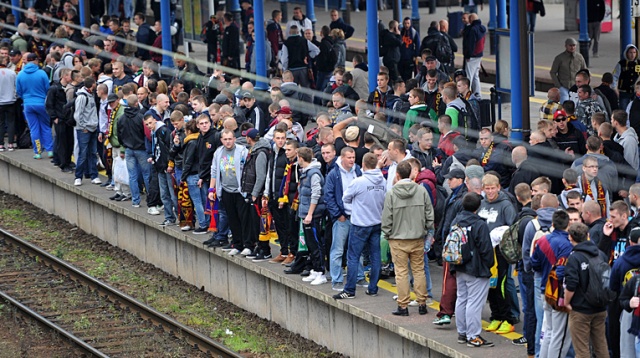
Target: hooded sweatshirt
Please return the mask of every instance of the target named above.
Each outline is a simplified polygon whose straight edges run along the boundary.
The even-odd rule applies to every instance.
[[[535,225],[530,221],[526,226],[524,233],[523,240],[522,248],[523,256],[523,262],[526,272],[531,272],[530,255],[531,245],[536,232]],[[541,228],[545,227],[550,229],[552,225],[552,216],[555,211],[559,209],[549,207],[547,208],[541,208],[536,211],[537,215],[537,219],[539,223]]]
[[[610,289],[617,292],[621,292],[623,287],[623,282],[626,272],[634,268],[640,268],[640,245],[634,245],[628,247],[624,255],[615,262],[612,267],[610,279]]]
[[[423,186],[407,179],[399,181],[385,196],[381,230],[388,239],[419,239],[424,238],[427,232],[434,229],[434,213],[428,193]]]
[[[459,120],[459,114],[462,110],[466,110],[466,106],[464,102],[460,98],[456,98],[451,102],[447,104],[446,108],[445,113],[451,117],[452,122],[451,126],[451,130],[454,130],[458,128],[459,123],[458,118]]]
[[[573,251],[567,260],[564,271],[565,277],[565,284],[566,290],[574,292],[571,302],[572,310],[584,314],[593,314],[605,311],[606,307],[595,308],[586,301],[584,292],[587,290],[589,279],[589,270],[588,272],[589,259],[599,255],[604,259],[604,255],[600,252],[595,244],[591,241],[584,241],[574,246]]]
[[[351,215],[351,203],[343,203],[343,195],[346,189],[354,179],[362,175],[361,168],[356,164],[354,164],[350,171],[345,170],[341,163],[340,156],[336,160],[334,168],[327,174],[325,188],[325,202],[330,216],[336,221],[341,216],[347,217]]]
[[[364,171],[362,176],[354,179],[346,190],[343,199],[343,203],[350,203],[352,207],[351,223],[356,226],[367,227],[381,224],[383,205],[385,200],[386,186],[386,182],[380,169],[375,169]]]
[[[477,214],[486,220],[490,231],[501,226],[509,226],[515,222],[517,215],[517,211],[508,197],[504,192],[500,191],[497,198],[493,202],[489,202],[486,198],[482,200],[482,202]]]
[[[621,134],[615,134],[614,141],[620,144],[624,149],[624,158],[629,165],[634,169],[637,170],[640,164],[640,160],[638,154],[638,137],[636,132],[633,127],[628,127],[626,131]]]
[[[541,278],[541,284],[540,289],[544,290],[546,286],[548,277],[552,267],[552,264],[547,257],[555,257],[556,261],[563,257],[568,258],[573,248],[568,237],[568,232],[560,230],[555,230],[537,241],[536,247],[531,257],[530,263],[532,268],[536,271],[536,278],[539,274]],[[564,273],[565,265],[557,266],[556,273],[560,283],[564,278]]]
[[[409,133],[410,127],[419,122],[421,118],[427,119],[430,118],[433,120],[436,116],[434,109],[429,109],[425,103],[419,103],[411,106],[406,115],[406,116],[403,128],[403,138],[409,138]]]
[[[92,132],[96,131],[98,127],[99,121],[96,103],[93,98],[93,94],[89,93],[85,87],[83,87],[77,92],[85,95],[78,95],[75,100],[75,109],[74,118],[76,121],[76,130],[85,130]]]
[[[16,80],[16,93],[18,97],[22,98],[25,105],[44,105],[47,93],[50,85],[48,76],[33,62],[27,64],[19,73]]]
[[[465,273],[480,278],[491,278],[491,268],[494,264],[493,248],[491,243],[490,232],[486,223],[482,218],[474,213],[467,211],[462,211],[453,220],[452,225],[457,224],[463,228],[467,228],[467,234],[468,244],[471,245],[472,259],[468,262],[461,265],[454,265],[453,270]]]
[[[628,44],[621,55],[621,60],[616,65],[613,72],[613,80],[612,87],[617,89],[621,92],[632,94],[635,92],[634,87],[639,75],[635,68],[640,65],[640,61],[638,58],[638,50],[636,46],[632,44]],[[628,51],[633,48],[636,49],[636,55],[633,59],[629,60],[627,56]]]
[[[306,168],[302,168],[299,185],[299,195],[298,218],[305,218],[309,212],[311,204],[316,204],[316,207],[313,213],[314,218],[318,219],[323,217],[325,209],[323,186],[325,181],[320,170],[321,166],[317,159],[313,158]]]

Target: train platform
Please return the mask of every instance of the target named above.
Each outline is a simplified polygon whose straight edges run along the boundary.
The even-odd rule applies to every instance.
[[[33,160],[31,149],[0,153],[0,190],[13,194],[76,225],[81,229],[135,255],[140,259],[263,318],[274,321],[289,330],[338,352],[353,357],[477,357],[483,354],[513,357],[526,357],[526,347],[513,345],[511,340],[521,336],[522,324],[517,324],[515,332],[504,335],[482,332],[485,338],[496,343],[493,348],[471,348],[457,342],[455,323],[440,328],[431,323],[438,309],[437,300],[441,297],[442,268],[430,263],[434,301],[427,315],[419,316],[416,307],[410,307],[410,317],[393,317],[395,288],[391,280],[380,281],[378,297],[364,295],[364,288],[358,288],[355,299],[336,301],[332,297],[335,293],[329,283],[317,287],[301,281],[300,275],[285,275],[283,266],[266,262],[256,263],[241,257],[230,257],[220,250],[204,248],[202,244],[209,236],[181,232],[177,226],[164,227],[159,225],[164,217],[147,215],[146,207],[133,208],[130,202],[114,202],[107,199],[113,193],[85,180],[82,186],[73,186],[74,175],[63,173],[46,160]],[[489,309],[486,303],[483,313],[483,320],[489,320]],[[272,252],[277,253],[278,248],[273,244]]]

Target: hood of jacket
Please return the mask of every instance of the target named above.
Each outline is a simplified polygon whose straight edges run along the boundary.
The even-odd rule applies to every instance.
[[[127,117],[128,118],[132,118],[136,116],[140,112],[139,108],[135,107],[126,107],[124,110],[124,112]]]
[[[547,207],[549,208],[541,208],[536,211],[537,215],[537,217],[540,223],[550,227],[552,222],[552,214],[559,209],[555,208]]]
[[[630,267],[637,267],[638,263],[639,261],[640,263],[640,245],[633,245],[627,247],[624,253],[619,259],[623,260]]]
[[[355,66],[355,68],[360,69],[365,72],[368,72],[368,66],[364,63],[359,63],[359,64]]]
[[[260,149],[265,148],[268,150],[270,150],[271,149],[270,142],[264,138],[260,138],[254,145],[251,149],[251,152],[254,152]]]
[[[321,163],[317,161],[317,159],[316,158],[312,158],[312,160],[307,167],[302,169],[302,172],[306,172],[311,169],[314,168],[320,169],[321,167]]]
[[[381,170],[379,169],[371,169],[373,170],[368,170],[363,172],[362,177],[363,177],[370,181],[372,184],[377,185],[383,185],[385,180]]]
[[[398,182],[392,187],[392,191],[394,195],[403,200],[413,197],[417,193],[419,186],[418,184],[409,180],[403,180]]]
[[[631,138],[635,138],[636,142],[638,140],[638,136],[634,128],[629,126],[626,131],[621,134],[616,134],[616,138],[617,137],[621,139]]]
[[[187,135],[184,140],[184,144],[188,143],[188,142],[193,140],[197,140],[199,136],[199,133],[194,133]]]
[[[634,61],[638,59],[638,49],[635,45],[631,44],[628,44],[625,48],[621,55],[621,59],[623,60]],[[630,49],[636,49],[636,55],[633,59],[629,60],[627,57],[627,54]]]
[[[470,26],[474,26],[478,32],[479,31],[481,35],[482,34],[486,33],[486,27],[482,26],[482,21],[479,19],[475,20],[470,24]]]
[[[533,217],[537,216],[537,214],[535,210],[531,209],[530,205],[525,207],[524,206],[518,215],[517,218],[520,219],[527,216],[531,216]]]
[[[30,74],[34,73],[40,69],[40,68],[37,64],[33,63],[29,63],[23,67],[22,71],[23,71]]]
[[[298,92],[298,86],[297,84],[293,82],[288,82],[290,83],[283,83],[281,87],[281,92],[287,97],[289,97]]]
[[[418,111],[427,112],[428,110],[428,108],[426,104],[422,103],[418,103],[410,107],[410,109]]]
[[[580,252],[585,253],[588,257],[598,256],[600,251],[597,246],[593,241],[589,240],[586,241],[582,242],[575,245],[573,249],[574,252]]]
[[[358,167],[358,165],[354,163],[353,168],[352,166],[351,170],[347,170],[344,168],[340,159],[340,157],[337,158],[336,162],[335,162],[339,169],[341,173],[355,173]]]
[[[422,183],[426,181],[427,181],[431,182],[435,187],[437,183],[437,180],[435,174],[430,170],[426,169],[421,171],[420,171],[415,179],[416,184],[417,183]]]
[[[476,223],[480,221],[485,220],[479,216],[475,213],[469,211],[463,210],[463,211],[459,212],[456,217],[454,221],[461,226],[471,226]]]
[[[460,111],[461,110],[466,108],[465,103],[460,98],[456,97],[453,101],[448,104],[447,107],[453,107]]]

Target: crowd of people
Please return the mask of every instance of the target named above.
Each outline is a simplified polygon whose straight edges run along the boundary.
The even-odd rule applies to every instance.
[[[357,54],[347,72],[344,40],[355,32],[333,9],[331,24],[321,27],[319,41],[299,6],[284,29],[277,9],[265,26],[270,77],[268,91],[255,90],[253,81],[239,76],[255,72],[253,9],[248,1],[242,1],[242,23],[236,24],[231,13],[216,14],[203,28],[208,62],[223,64],[212,71],[200,69],[180,52],[175,54],[173,72],[160,67],[161,29],[159,19],[150,27],[145,16],[130,9],[103,17],[89,29],[79,29],[74,1],[44,5],[36,1],[15,29],[7,24],[0,29],[0,151],[12,151],[30,141],[36,161],[46,157],[63,172],[73,174],[73,184],[80,187],[85,179],[114,192],[109,199],[141,206],[144,192],[148,215],[163,215],[161,226],[179,225],[181,231],[210,235],[203,245],[254,261],[285,265],[283,271],[315,286],[330,282],[337,300],[354,299],[360,286],[368,296],[377,296],[379,280],[394,274],[398,292],[394,315],[407,316],[412,305],[424,316],[437,294],[441,301],[433,325],[446,326],[455,318],[458,342],[475,348],[494,345],[482,336],[482,309],[488,300],[491,313],[486,331],[506,334],[522,321],[525,335],[512,343],[526,346],[528,356],[629,357],[640,353],[640,305],[637,274],[640,270],[638,206],[640,202],[638,143],[640,91],[638,49],[630,44],[613,72],[604,75],[600,87],[591,87],[590,76],[572,38],[565,41],[566,50],[555,59],[551,74],[555,84],[540,111],[540,121],[526,143],[510,143],[508,122],[498,119],[493,129],[483,128],[479,75],[486,30],[475,13],[465,14],[462,47],[465,69],[456,69],[452,60],[458,48],[448,33],[447,20],[433,21],[422,41],[408,18],[380,29],[382,64],[374,91],[369,91],[367,63]],[[433,293],[429,266],[443,265],[442,292]],[[248,49],[244,59],[239,58],[240,35]],[[0,22],[13,23],[12,14],[0,11]],[[277,232],[278,250],[270,245],[271,231]],[[99,178],[99,166],[105,168],[106,180]],[[613,297],[593,294],[594,287]],[[513,279],[516,270],[520,295]]]

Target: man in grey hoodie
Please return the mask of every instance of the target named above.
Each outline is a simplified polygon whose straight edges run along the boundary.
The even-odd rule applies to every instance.
[[[386,182],[380,169],[376,168],[378,160],[375,154],[367,153],[363,158],[363,174],[351,182],[344,193],[343,202],[351,205],[351,226],[349,230],[347,261],[347,279],[343,292],[334,296],[335,299],[354,298],[355,294],[359,261],[365,246],[369,245],[371,270],[369,284],[365,294],[376,297],[378,289],[377,285],[381,268],[381,260],[380,241],[382,214],[386,190]],[[419,271],[423,271],[422,265]]]
[[[96,81],[91,77],[84,80],[84,85],[78,92],[75,102],[75,109],[74,118],[76,122],[76,127],[77,141],[79,149],[79,154],[77,159],[74,185],[78,186],[82,185],[82,178],[86,175],[90,175],[92,184],[102,184],[98,177],[97,164],[95,158],[97,153],[98,129],[99,120],[96,107],[96,103],[93,99],[93,93],[96,87]]]
[[[611,119],[611,123],[616,132],[614,139],[614,141],[623,147],[623,153],[625,161],[635,170],[637,171],[640,165],[640,160],[638,154],[638,137],[636,132],[633,128],[628,126],[628,116],[626,112],[622,110],[614,110]]]

